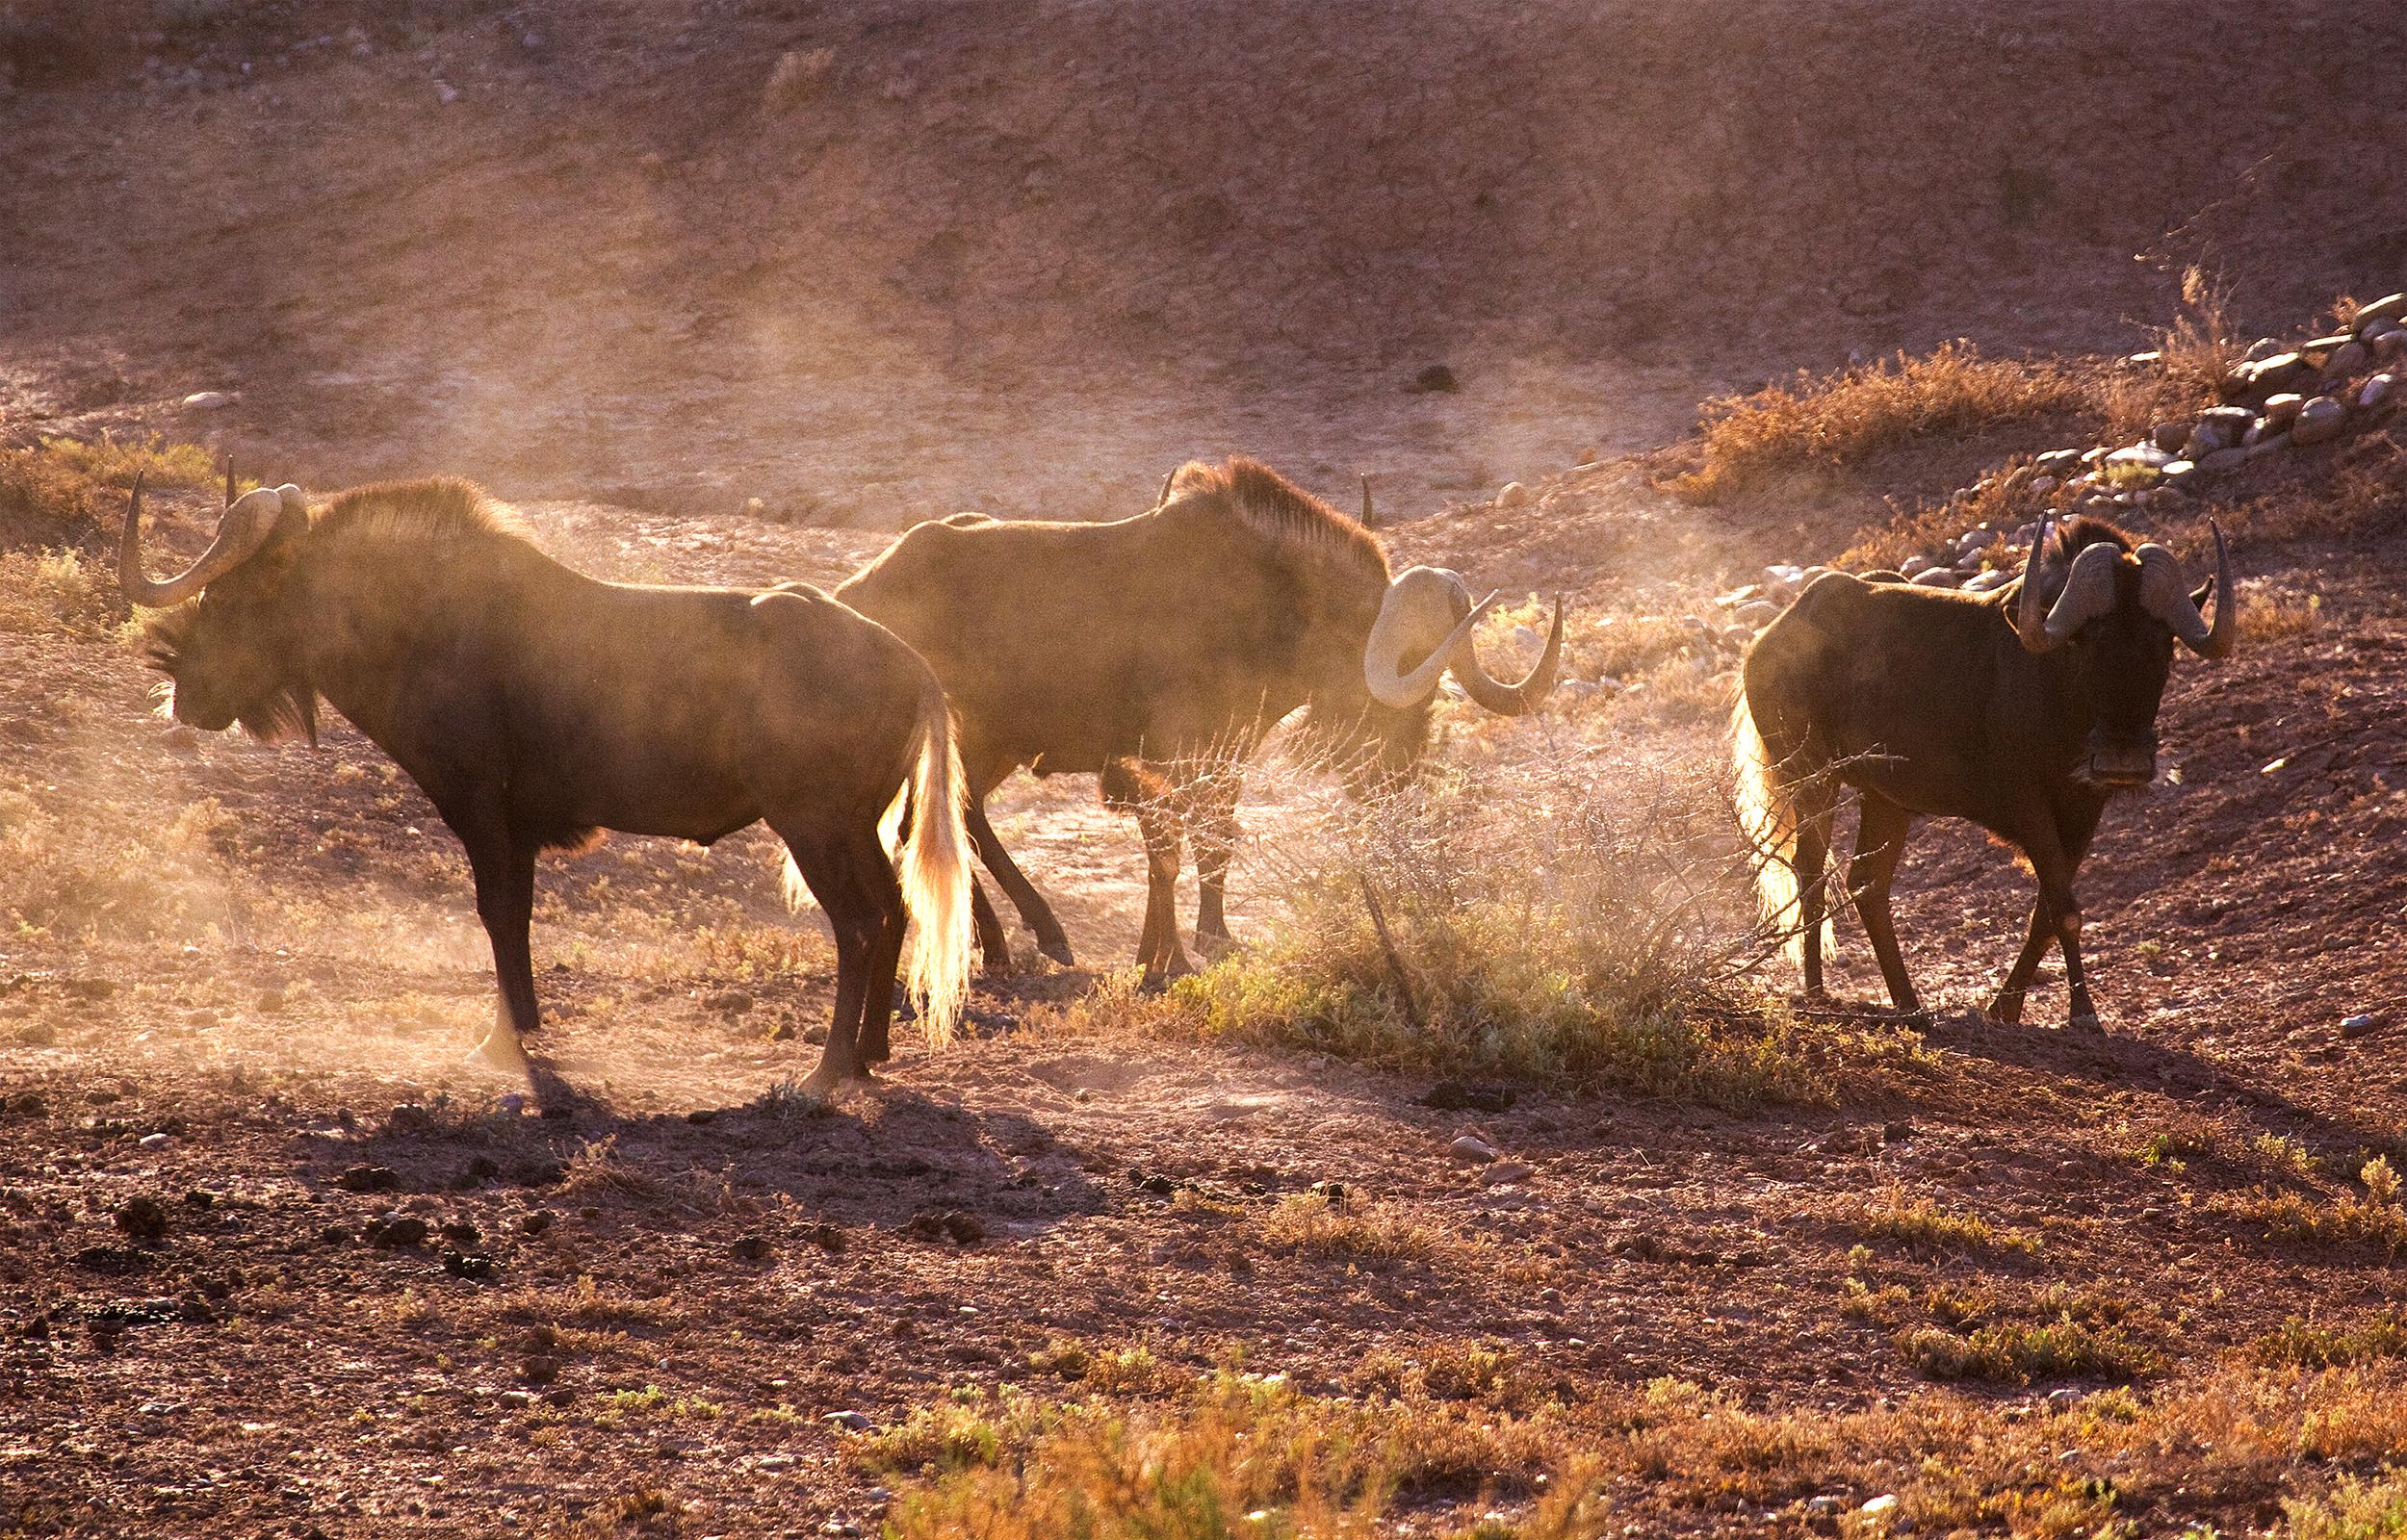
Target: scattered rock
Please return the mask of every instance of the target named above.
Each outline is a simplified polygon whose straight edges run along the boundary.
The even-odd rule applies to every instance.
[[[1503,1162],[1488,1167],[1480,1172],[1480,1180],[1484,1185],[1494,1186],[1508,1185],[1525,1181],[1533,1174],[1533,1169],[1527,1165],[1515,1162]]]
[[[757,1234],[748,1234],[738,1239],[732,1246],[733,1255],[739,1261],[761,1261],[769,1259],[773,1254],[773,1248],[768,1239]]]
[[[702,1002],[707,1008],[729,1015],[739,1015],[753,1011],[756,1002],[752,993],[739,989],[728,989],[708,994]]]
[[[1530,500],[1529,491],[1523,483],[1513,481],[1505,484],[1499,491],[1494,500],[1499,508],[1516,508],[1526,505]]]
[[[2364,343],[2349,341],[2335,349],[2325,363],[2321,376],[2328,385],[2352,380],[2370,367],[2372,356],[2370,348]]]
[[[455,1219],[447,1221],[440,1226],[439,1234],[448,1242],[460,1246],[472,1246],[479,1243],[482,1237],[478,1225],[464,1220]]]
[[[1474,1111],[1493,1115],[1510,1111],[1517,1099],[1517,1092],[1510,1088],[1471,1086],[1452,1079],[1436,1083],[1420,1100],[1424,1106],[1442,1111]]]
[[[175,1137],[163,1131],[143,1136],[137,1142],[138,1147],[149,1150],[163,1149],[173,1142]]]
[[[445,1271],[453,1276],[478,1281],[491,1279],[496,1270],[495,1260],[487,1255],[462,1252],[456,1249],[447,1249],[442,1259]]]
[[[2395,375],[2386,372],[2374,374],[2368,379],[2358,394],[2357,403],[2360,408],[2368,409],[2380,406],[2390,396],[2394,386]]]
[[[206,390],[187,395],[182,403],[185,408],[195,410],[218,410],[232,405],[236,398],[234,393],[217,390]]]
[[[2356,1014],[2343,1018],[2340,1025],[2341,1034],[2343,1039],[2356,1039],[2364,1037],[2375,1029],[2376,1019],[2371,1014]]]
[[[2198,470],[2203,473],[2216,475],[2227,473],[2246,463],[2250,456],[2247,449],[2236,447],[2215,450],[2201,457],[2197,462]]]
[[[547,1354],[531,1354],[521,1364],[521,1376],[527,1384],[540,1386],[549,1385],[557,1379],[562,1367],[557,1359]]]
[[[1452,394],[1461,391],[1461,385],[1454,372],[1447,365],[1437,364],[1423,369],[1417,373],[1409,389],[1412,393],[1421,394],[1432,393]]]
[[[755,1469],[765,1474],[777,1474],[792,1470],[796,1464],[795,1456],[778,1454],[764,1456],[755,1462]]]
[[[146,1195],[137,1195],[116,1209],[114,1219],[116,1228],[133,1239],[142,1242],[155,1242],[164,1235],[168,1226],[168,1215],[166,1209],[154,1199]]]
[[[423,1244],[431,1232],[426,1220],[411,1215],[371,1223],[363,1232],[363,1236],[371,1245],[383,1248],[410,1248]]]
[[[2340,436],[2345,424],[2346,409],[2341,401],[2326,396],[2319,396],[2304,402],[2291,430],[2291,442],[2302,447],[2329,441]]]
[[[871,1431],[874,1425],[869,1419],[856,1411],[841,1410],[826,1414],[820,1419],[823,1423],[844,1431],[862,1433]]]
[[[985,1238],[987,1233],[983,1222],[974,1216],[958,1210],[937,1214],[923,1214],[914,1218],[906,1227],[906,1233],[919,1239],[931,1241],[948,1240],[960,1245],[973,1245]]]
[[[2360,308],[2353,318],[2352,324],[2355,336],[2361,339],[2379,324],[2395,323],[2407,317],[2407,293],[2395,293],[2377,299]]]
[[[1498,1160],[1499,1152],[1495,1147],[1475,1136],[1463,1135],[1456,1138],[1448,1147],[1448,1152],[1455,1160],[1475,1164],[1487,1164]]]
[[[1911,580],[1914,585],[1953,589],[1960,584],[1963,576],[1953,568],[1931,566],[1912,576]]]
[[[335,1178],[334,1185],[344,1191],[354,1193],[389,1192],[398,1190],[401,1184],[398,1173],[388,1168],[371,1165],[359,1165],[346,1169]]]
[[[1869,1500],[1857,1511],[1859,1517],[1868,1523],[1879,1524],[1893,1521],[1901,1517],[1901,1501],[1895,1494],[1884,1494]]]
[[[555,1226],[559,1217],[556,1213],[548,1209],[538,1209],[530,1212],[523,1217],[520,1222],[521,1233],[529,1237],[540,1236]]]

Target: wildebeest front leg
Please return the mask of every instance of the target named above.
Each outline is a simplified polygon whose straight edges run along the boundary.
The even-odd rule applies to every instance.
[[[1234,809],[1242,784],[1233,766],[1219,766],[1205,775],[1193,799],[1193,821],[1200,897],[1196,929],[1197,948],[1208,958],[1231,945],[1224,911],[1226,876],[1232,860],[1238,833]]]
[[[1856,846],[1848,870],[1848,884],[1896,1010],[1911,1014],[1921,1010],[1916,992],[1907,975],[1893,922],[1890,900],[1893,878],[1912,820],[1905,808],[1877,793],[1867,791],[1863,796]]]
[[[495,1026],[479,1049],[489,1062],[524,1077],[538,1105],[562,1089],[555,1076],[539,1070],[526,1052],[521,1038],[538,1025],[538,1007],[532,979],[531,937],[535,844],[498,828],[476,828],[461,834],[474,877],[479,918],[487,934],[496,974],[497,1011]]]
[[[867,1077],[860,1041],[864,998],[876,929],[874,917],[838,842],[821,839],[809,831],[781,828],[773,819],[771,826],[785,841],[795,865],[829,922],[838,949],[838,980],[828,1038],[818,1065],[804,1082],[805,1089],[826,1093],[847,1079]],[[892,979],[883,984],[891,1004]]]
[[[1149,797],[1136,802],[1135,810],[1148,859],[1148,897],[1137,960],[1144,970],[1142,987],[1158,990],[1168,980],[1193,971],[1178,936],[1175,913],[1175,885],[1181,862],[1181,828],[1176,812],[1164,799]]]
[[[2051,943],[2064,949],[2069,996],[2068,1026],[2095,1029],[2097,1021],[2079,954],[2080,908],[2072,887],[2073,877],[2092,839],[2105,804],[2103,800],[2078,805],[2034,823],[2030,836],[2019,841],[2041,886],[2030,920],[2025,943],[1987,1014],[2004,1023],[2019,1023],[2026,994]]]

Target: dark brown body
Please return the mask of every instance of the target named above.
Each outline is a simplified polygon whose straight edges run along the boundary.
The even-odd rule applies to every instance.
[[[2124,592],[2065,645],[2035,653],[2017,634],[2020,581],[1982,597],[1836,575],[1822,578],[1755,639],[1747,655],[1735,723],[1742,809],[1758,849],[1768,918],[1792,930],[1807,993],[1820,993],[1827,909],[1824,880],[1835,807],[1845,787],[1861,793],[1861,829],[1846,879],[1897,1009],[1919,1010],[1891,921],[1890,891],[1898,859],[1916,816],[1958,817],[1974,822],[2026,856],[2040,886],[2024,945],[1989,1009],[2012,1021],[2050,944],[2063,947],[2073,1020],[2095,1021],[2079,951],[2080,910],[2072,886],[2110,796],[2154,776],[2155,717],[2170,665],[2175,634],[2136,603],[2136,564],[2125,556]],[[2109,540],[2128,552],[2128,537],[2085,520],[2066,530],[2059,554]]]
[[[603,829],[709,842],[765,818],[831,920],[841,956],[836,1015],[818,1079],[854,1074],[886,1054],[888,1022],[906,919],[917,911],[926,927],[914,978],[934,983],[940,1011],[958,1000],[967,881],[947,718],[937,680],[903,642],[815,590],[745,591],[615,584],[582,577],[546,557],[470,485],[439,480],[356,489],[287,526],[192,603],[151,623],[153,654],[173,678],[176,716],[212,731],[239,721],[271,739],[312,727],[319,696],[333,705],[415,780],[466,848],[496,962],[501,1020],[487,1052],[527,1068],[517,1039],[538,1019],[528,943],[537,851],[581,844]],[[919,803],[900,880],[878,836],[880,817],[908,785]]]
[[[1194,829],[1203,896],[1196,928],[1201,945],[1226,940],[1223,896],[1241,769],[1270,727],[1305,706],[1323,744],[1359,774],[1410,765],[1427,739],[1428,706],[1398,711],[1374,703],[1363,683],[1363,650],[1390,580],[1386,560],[1374,537],[1257,465],[1240,460],[1226,468],[1185,467],[1156,510],[1110,524],[1002,522],[972,515],[919,526],[837,590],[838,597],[904,637],[932,666],[954,705],[970,798],[969,828],[975,846],[1050,956],[1070,961],[1062,927],[995,838],[982,800],[1015,769],[1101,774],[1106,797],[1137,810],[1149,845],[1149,900],[1140,961],[1154,979],[1186,969],[1170,906],[1182,826]],[[993,966],[1004,957],[1000,923],[976,892],[979,939]]]

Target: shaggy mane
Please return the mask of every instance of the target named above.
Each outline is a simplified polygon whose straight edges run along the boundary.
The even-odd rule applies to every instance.
[[[1386,576],[1386,559],[1377,540],[1356,521],[1291,482],[1267,466],[1249,458],[1234,457],[1219,468],[1194,460],[1180,467],[1172,477],[1168,498],[1175,501],[1192,497],[1210,500],[1262,536],[1276,542],[1325,552]]]
[[[2127,553],[2136,549],[2136,542],[2129,532],[2105,520],[2087,515],[2077,515],[2058,521],[2048,552],[2053,561],[2068,565],[2081,550],[2092,544],[2112,544]]]
[[[341,492],[312,511],[312,530],[384,540],[430,543],[496,539],[530,544],[527,530],[515,512],[498,502],[472,482],[453,476],[366,484]]]

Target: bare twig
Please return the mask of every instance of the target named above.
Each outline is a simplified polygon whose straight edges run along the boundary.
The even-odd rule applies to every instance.
[[[1411,976],[1395,944],[1378,897],[1366,875],[1358,873],[1358,880],[1377,937],[1399,989],[1408,1018],[1416,1032],[1425,1030],[1426,1022]]]

